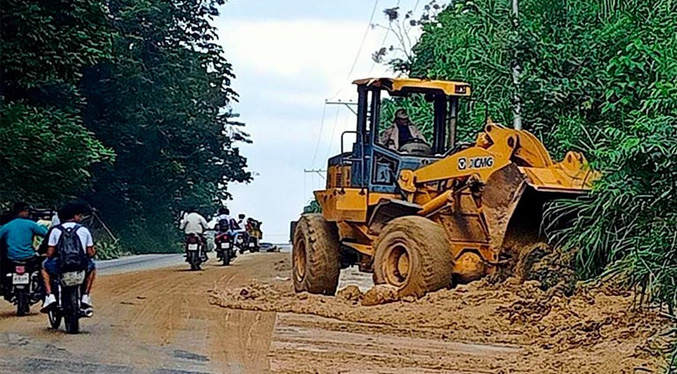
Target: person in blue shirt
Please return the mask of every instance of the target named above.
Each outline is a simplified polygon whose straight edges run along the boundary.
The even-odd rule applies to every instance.
[[[47,233],[47,229],[28,218],[30,215],[30,206],[26,203],[21,202],[14,204],[14,210],[15,218],[0,228],[0,240],[5,245],[6,253],[6,258],[10,261],[24,261],[32,259],[36,256],[36,252],[33,246],[33,240],[35,236],[44,237]]]

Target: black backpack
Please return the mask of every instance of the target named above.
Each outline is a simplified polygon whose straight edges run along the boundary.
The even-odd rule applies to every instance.
[[[228,219],[220,219],[218,222],[219,232],[225,232],[229,231],[230,227],[229,228],[229,223]]]
[[[80,238],[77,234],[77,231],[83,226],[77,225],[71,228],[66,228],[61,225],[57,227],[62,232],[56,248],[58,253],[60,272],[66,272],[81,271],[86,270],[88,263],[88,258],[84,250]]]

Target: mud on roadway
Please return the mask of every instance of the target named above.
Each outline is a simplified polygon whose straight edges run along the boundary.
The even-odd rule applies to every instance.
[[[213,260],[200,272],[188,272],[185,265],[104,276],[98,279],[94,294],[96,309],[95,318],[82,320],[82,334],[75,336],[48,329],[45,316],[37,313],[37,305],[29,317],[15,318],[12,306],[3,302],[0,306],[0,373],[208,373],[464,373],[660,373],[663,363],[657,352],[662,343],[660,335],[668,323],[657,314],[632,309],[633,294],[602,287],[583,287],[571,297],[566,297],[555,289],[544,293],[534,281],[521,284],[512,280],[494,285],[484,282],[433,293],[420,300],[407,299],[377,306],[363,306],[364,292],[371,286],[369,276],[348,269],[342,273],[339,295],[332,297],[294,293],[290,279],[290,254],[245,254],[229,267],[217,266]]]

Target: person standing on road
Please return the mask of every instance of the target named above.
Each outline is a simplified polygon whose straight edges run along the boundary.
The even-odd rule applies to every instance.
[[[46,292],[46,297],[40,312],[46,313],[52,305],[56,303],[56,299],[52,292],[51,285],[51,277],[60,275],[59,248],[62,242],[61,238],[64,232],[68,231],[76,237],[82,250],[86,255],[87,259],[85,272],[86,276],[83,288],[81,303],[84,308],[93,308],[90,296],[96,273],[95,264],[93,260],[96,253],[92,235],[90,231],[80,223],[84,217],[89,211],[87,207],[81,204],[66,204],[59,212],[59,218],[62,223],[52,228],[48,240],[46,258],[43,264],[43,269],[42,273]]]
[[[202,245],[206,247],[206,241],[204,236],[204,232],[210,228],[207,221],[202,215],[198,213],[196,209],[193,208],[189,210],[189,213],[184,216],[180,224],[180,230],[182,230],[186,236],[196,235],[201,239]],[[202,251],[203,255],[203,260],[206,261],[207,257],[206,251]]]

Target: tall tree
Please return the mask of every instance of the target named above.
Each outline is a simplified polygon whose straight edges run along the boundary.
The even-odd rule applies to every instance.
[[[168,250],[177,237],[174,221],[175,213],[188,207],[211,207],[228,197],[227,184],[234,181],[247,181],[246,160],[239,152],[236,142],[250,141],[237,122],[231,121],[230,104],[238,97],[229,84],[234,75],[221,47],[216,42],[216,29],[210,24],[225,0],[117,0],[33,1],[1,0],[2,15],[0,49],[1,62],[0,155],[0,206],[7,205],[13,200],[22,199],[36,203],[54,205],[70,199],[81,198],[92,204],[117,233],[126,247],[135,251]]]
[[[111,54],[111,37],[105,12],[104,1],[78,1],[70,2],[1,0],[0,5],[0,97],[2,103],[0,111],[0,205],[20,199],[51,205],[57,204],[85,189],[90,181],[92,165],[112,160],[114,154],[83,126],[80,115],[85,101],[77,86],[85,67],[109,58]]]
[[[677,246],[674,234],[677,210],[677,179],[675,162],[677,155],[673,140],[677,133],[677,27],[674,17],[677,12],[677,3],[669,0],[645,1],[582,1],[520,0],[520,20],[517,33],[512,33],[510,1],[494,0],[457,0],[425,25],[420,42],[415,46],[411,74],[416,77],[466,80],[473,83],[475,96],[490,103],[492,117],[506,124],[511,124],[511,107],[514,90],[510,62],[517,56],[523,70],[520,81],[520,93],[525,128],[539,136],[556,156],[571,148],[583,151],[604,176],[595,188],[592,201],[569,201],[551,207],[551,217],[566,217],[563,213],[575,208],[579,212],[569,229],[556,233],[553,239],[566,246],[580,248],[577,259],[578,269],[582,277],[596,276],[606,269],[625,276],[631,284],[643,287],[652,300],[666,303],[672,310],[677,304]],[[477,112],[460,125],[466,134],[479,131],[484,116]]]
[[[114,44],[114,58],[107,63],[94,66],[86,71],[81,86],[88,99],[84,118],[87,126],[100,136],[119,155],[114,167],[100,169],[92,193],[87,197],[96,204],[113,226],[127,231],[125,238],[128,245],[153,250],[165,250],[174,237],[173,217],[180,210],[192,207],[212,208],[221,200],[229,197],[225,186],[231,181],[247,181],[251,176],[243,170],[247,163],[233,143],[248,139],[230,119],[229,104],[238,97],[229,86],[233,75],[231,66],[224,57],[222,48],[216,42],[216,30],[209,22],[218,12],[217,8],[223,1],[194,1],[175,2],[160,0],[146,1],[121,0],[111,2],[111,14],[117,37]]]

